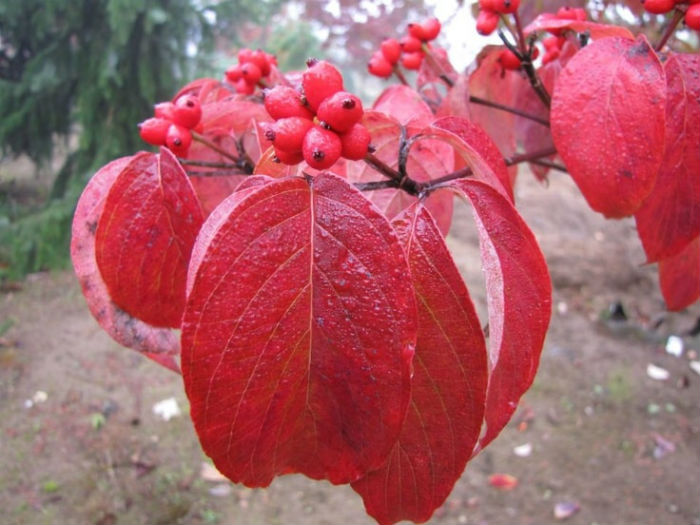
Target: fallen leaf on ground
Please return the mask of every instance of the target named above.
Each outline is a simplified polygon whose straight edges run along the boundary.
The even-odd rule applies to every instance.
[[[509,474],[495,473],[497,474],[492,474],[489,478],[489,484],[494,487],[503,490],[511,490],[518,485],[518,480],[516,477]]]
[[[665,369],[652,364],[647,364],[647,375],[652,379],[662,381],[666,380],[670,377],[670,373]]]
[[[555,519],[560,520],[564,520],[572,516],[577,513],[580,509],[580,507],[577,503],[568,501],[556,503],[554,507],[553,512]]]

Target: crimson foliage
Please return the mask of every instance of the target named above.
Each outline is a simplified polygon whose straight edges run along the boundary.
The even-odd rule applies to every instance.
[[[700,85],[697,55],[658,54],[643,37],[635,39],[625,28],[542,15],[507,42],[522,69],[500,63],[503,47],[488,46],[468,73],[457,74],[441,48],[424,41],[410,60],[421,63],[415,90],[407,85],[389,86],[357,123],[358,105],[338,102],[336,112],[353,109],[352,125],[372,141],[362,161],[355,150],[320,172],[301,160],[329,162],[327,145],[304,135],[304,151],[273,145],[275,128],[253,81],[236,87],[214,79],[200,79],[182,88],[173,101],[184,95],[199,99],[201,122],[167,129],[188,140],[175,145],[179,160],[168,149],[117,159],[97,172],[84,191],[74,217],[72,255],[91,313],[113,338],[182,374],[200,444],[223,474],[252,487],[266,486],[278,475],[296,473],[351,486],[363,497],[367,511],[381,523],[427,520],[445,500],[470,459],[492,441],[506,425],[535,376],[551,311],[551,288],[546,265],[534,237],[514,206],[513,184],[518,162],[530,162],[540,179],[561,160],[592,207],[610,217],[635,216],[649,261],[660,263],[661,288],[670,308],[682,309],[700,296]],[[488,310],[488,332],[484,330],[444,239],[451,226],[455,197],[471,206],[479,239]],[[267,54],[265,82],[281,86],[275,111],[315,118],[308,97],[322,105],[319,93],[304,93],[318,83],[300,73],[281,73]],[[546,64],[534,68],[532,40],[523,35],[551,31]],[[317,119],[300,127],[337,144],[349,137]],[[342,85],[331,64],[322,63],[320,67]],[[594,41],[577,38],[582,31]]]

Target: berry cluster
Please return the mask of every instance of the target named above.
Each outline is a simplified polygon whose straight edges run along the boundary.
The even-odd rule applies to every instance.
[[[392,74],[394,66],[400,62],[405,69],[416,70],[420,67],[424,57],[423,44],[432,41],[440,34],[441,24],[437,18],[430,18],[420,23],[408,23],[408,34],[399,40],[392,38],[385,39],[380,45],[380,49],[373,54],[368,64],[368,71],[372,74],[381,78],[388,78]]]
[[[500,19],[500,15],[510,14],[516,12],[520,5],[520,0],[479,0],[479,13],[477,17],[476,26],[477,31],[483,35],[489,35],[495,31],[498,25]]]
[[[641,0],[644,8],[647,12],[654,14],[665,14],[671,11],[679,4],[690,4],[685,14],[685,23],[690,29],[700,30],[700,0]]]
[[[262,79],[269,76],[273,66],[277,66],[277,61],[275,56],[271,55],[260,49],[254,50],[244,48],[239,51],[238,56],[238,64],[229,68],[225,73],[227,79],[235,88],[238,93],[249,95],[253,93],[256,86],[260,83]]]
[[[167,146],[176,156],[186,157],[192,141],[191,130],[196,129],[200,124],[202,113],[200,101],[195,95],[183,95],[174,102],[164,102],[154,105],[154,116],[138,124],[141,138],[149,144],[159,146]]]
[[[309,67],[302,75],[300,92],[290,86],[280,85],[264,91],[264,106],[275,122],[267,127],[265,136],[272,144],[278,161],[291,166],[304,160],[314,169],[326,169],[333,165],[341,156],[350,160],[360,160],[367,154],[371,138],[367,129],[359,122],[364,114],[362,103],[358,97],[344,90],[342,74],[328,62],[311,59],[306,63]]]

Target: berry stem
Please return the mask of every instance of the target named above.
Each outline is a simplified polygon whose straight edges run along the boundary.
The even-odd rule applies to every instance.
[[[513,13],[513,17],[515,21],[517,40],[518,47],[521,52],[523,56],[527,54],[527,48],[525,36],[522,27],[521,21],[517,10]]]
[[[685,14],[685,10],[681,8],[678,4],[674,10],[673,16],[665,28],[663,33],[659,41],[654,47],[654,50],[658,52],[662,49],[672,35],[676,28],[683,18]]]
[[[397,63],[393,67],[393,72],[397,77],[401,83],[402,84],[406,86],[410,86],[406,78]]]

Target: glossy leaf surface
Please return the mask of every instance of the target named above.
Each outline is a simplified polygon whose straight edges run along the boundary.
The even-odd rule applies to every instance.
[[[544,258],[532,233],[511,203],[491,186],[476,180],[463,179],[452,183],[454,188],[472,204],[479,234],[482,262],[486,286],[489,323],[489,335],[488,344],[490,368],[485,417],[486,429],[479,440],[479,447],[483,448],[501,431],[516,409],[518,401],[534,380],[551,314],[551,283]]]
[[[577,53],[568,63],[560,75],[553,94],[551,112],[551,129],[554,143],[571,175],[592,208],[608,217],[618,218],[633,214],[653,189],[664,150],[665,116],[665,77],[659,58],[643,36],[636,41],[615,37],[593,42]]]
[[[95,236],[95,251],[97,264],[113,301],[130,315],[154,326],[179,327],[185,300],[185,281],[191,249],[203,220],[202,213],[192,186],[179,163],[169,150],[162,149],[160,155],[146,154],[137,155],[124,167],[112,185],[106,198]]]
[[[659,261],[659,277],[661,290],[669,310],[676,311],[681,310],[689,306],[700,298],[700,236],[687,245],[678,255]]]
[[[230,206],[227,214],[212,213],[213,226],[205,224],[194,248],[198,261],[191,277],[182,331],[182,369],[192,417],[203,447],[221,472],[234,481],[251,486],[267,486],[276,474],[299,472],[316,479],[325,478],[334,483],[348,483],[382,464],[398,435],[410,396],[410,368],[415,346],[416,318],[413,290],[405,277],[409,271],[399,240],[387,220],[360,193],[338,176],[323,173],[315,177],[274,179],[238,199],[237,192],[221,205]]]
[[[486,348],[479,321],[465,285],[451,257],[436,223],[426,208],[417,202],[393,221],[407,254],[418,308],[418,334],[410,405],[398,441],[394,446],[385,465],[351,485],[362,496],[369,514],[382,524],[393,523],[405,519],[420,522],[427,520],[444,501],[461,475],[477,441],[483,419],[487,372]]]
[[[175,333],[168,329],[156,328],[133,317],[119,307],[112,301],[98,268],[95,256],[95,234],[108,192],[121,172],[136,158],[147,156],[146,152],[130,157],[124,157],[111,162],[99,170],[90,180],[79,199],[73,219],[71,245],[71,257],[74,268],[90,311],[103,329],[119,344],[137,350],[160,364],[175,371],[179,371],[179,367],[175,359],[179,353],[179,341]]]
[[[474,96],[510,107],[514,106],[518,91],[521,86],[519,72],[504,70],[498,59],[503,48],[502,46],[486,46],[479,54],[469,78],[469,93]],[[503,157],[511,156],[516,150],[516,141],[515,128],[516,116],[512,113],[474,103],[470,103],[470,120],[483,128],[497,146]],[[517,167],[511,167],[509,171],[513,181],[517,171]]]
[[[472,172],[472,176],[491,185],[513,202],[514,198],[510,177],[504,159],[496,145],[480,126],[463,118],[455,117],[445,117],[435,121],[425,133],[437,136],[454,147],[456,169],[468,166]]]
[[[638,232],[649,262],[653,262],[676,255],[694,238],[700,234],[700,55],[678,54],[670,57],[664,65],[667,79],[666,124],[665,153],[654,188],[635,215]]]
[[[554,30],[563,30],[567,29],[580,33],[587,33],[592,39],[600,39],[610,37],[618,37],[632,40],[635,38],[628,29],[620,26],[608,24],[602,24],[594,22],[568,19],[562,19],[544,15],[540,15],[523,29],[526,35],[534,32],[538,32]]]

